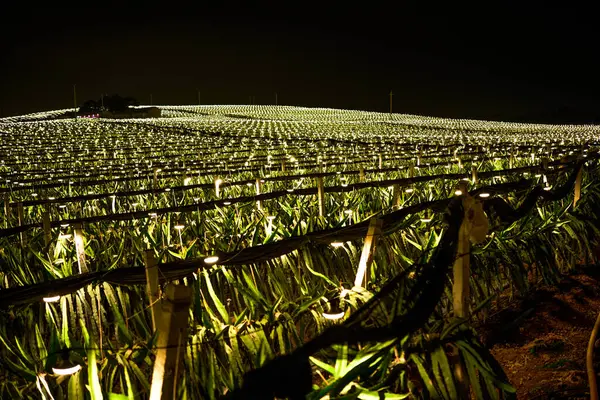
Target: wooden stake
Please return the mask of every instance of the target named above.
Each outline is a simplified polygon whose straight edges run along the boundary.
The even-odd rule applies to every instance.
[[[177,390],[176,383],[183,368],[183,357],[187,343],[188,318],[192,292],[191,288],[186,286],[169,284],[166,289],[166,298],[162,301],[161,321],[158,325],[159,329],[158,334],[156,355],[152,377],[150,393],[150,400],[172,400],[177,399]]]
[[[77,258],[79,269],[79,273],[85,273],[89,272],[86,262],[85,253],[85,249],[84,245],[82,224],[77,222],[74,226],[74,239],[76,248]]]
[[[472,184],[477,184],[478,182],[478,180],[477,169],[475,165],[473,165],[471,170],[472,172]]]
[[[48,246],[51,242],[51,232],[50,215],[48,211],[44,211],[42,217],[43,225],[44,237],[45,245]]]
[[[379,164],[379,169],[381,170],[383,166],[383,161],[382,156],[383,155],[379,154],[379,161],[378,166]]]
[[[361,256],[354,285],[356,287],[362,287],[364,282],[366,284],[366,275],[367,269],[371,266],[378,238],[381,234],[381,230],[383,221],[373,216],[370,221]]]
[[[215,188],[215,195],[217,199],[220,197],[220,186],[222,182],[223,181],[219,178],[215,178],[214,182]]]
[[[392,208],[395,209],[399,208],[400,204],[400,187],[398,184],[394,184],[393,186],[392,203]]]
[[[365,170],[363,166],[360,166],[359,169],[359,181],[361,182],[365,182]]]
[[[255,184],[256,190],[256,194],[257,196],[261,194],[261,191],[262,183],[260,178],[256,178]],[[257,208],[258,210],[262,210],[262,203],[259,199],[257,202]]]
[[[160,297],[159,286],[158,264],[154,254],[154,250],[149,249],[144,251],[144,260],[147,285],[147,292],[150,304],[153,328],[155,332],[158,328],[157,324],[160,320],[160,311],[161,313],[160,305],[158,301]]]
[[[9,226],[9,219],[11,215],[10,201],[10,197],[9,193],[5,193],[4,196],[4,205],[5,223],[5,227],[8,228]]]
[[[469,314],[470,286],[469,288],[470,266],[470,248],[469,235],[467,230],[468,222],[466,212],[459,230],[459,235],[456,259],[453,266],[453,299],[454,317],[467,318]]]
[[[24,213],[23,204],[24,203],[21,202],[17,203],[17,207],[18,223],[19,227],[24,225]],[[24,232],[20,232],[19,235],[22,248],[23,246],[24,248],[26,243],[25,240]]]
[[[324,189],[323,176],[317,177],[318,200],[319,212],[319,216],[323,217],[324,215],[325,206],[324,195]]]
[[[574,188],[574,194],[573,207],[575,207],[581,196],[581,191],[582,177],[583,167],[581,167],[577,175]]]
[[[282,159],[281,164],[281,171],[284,172],[286,171],[286,160],[284,159]]]

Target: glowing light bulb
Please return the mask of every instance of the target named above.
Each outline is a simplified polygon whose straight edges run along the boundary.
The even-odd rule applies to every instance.
[[[206,257],[204,260],[205,263],[211,265],[209,264],[214,264],[218,262],[219,261],[219,257],[217,256],[208,256],[210,257]]]
[[[52,370],[54,374],[66,376],[67,375],[71,375],[81,370],[82,366],[80,365],[76,365],[71,367],[65,368],[59,368],[53,367]]]
[[[343,317],[345,314],[344,312],[341,312],[332,314],[328,313],[322,313],[322,316],[327,319],[330,320],[337,320],[343,318]]]

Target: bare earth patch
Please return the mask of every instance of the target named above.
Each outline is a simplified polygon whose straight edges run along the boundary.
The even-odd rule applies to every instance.
[[[491,316],[480,330],[482,334],[482,339],[502,366],[511,382],[516,387],[518,399],[589,399],[589,393],[585,362],[587,344],[597,315],[600,311],[600,267],[587,267],[564,277],[558,285],[541,287],[525,299],[511,301],[502,305],[503,310]],[[596,372],[600,372],[600,349],[595,350]]]

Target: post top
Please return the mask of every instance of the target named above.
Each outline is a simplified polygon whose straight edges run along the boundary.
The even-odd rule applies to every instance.
[[[166,288],[165,293],[166,297],[169,301],[173,303],[177,303],[190,304],[191,302],[192,288],[184,285],[169,284]]]

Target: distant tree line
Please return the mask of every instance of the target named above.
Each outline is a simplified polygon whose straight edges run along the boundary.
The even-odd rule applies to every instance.
[[[104,96],[97,100],[86,100],[79,108],[79,114],[88,114],[99,113],[103,111],[118,112],[123,112],[128,110],[130,106],[138,106],[139,102],[133,97],[123,97],[117,94]]]

